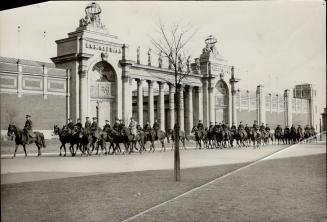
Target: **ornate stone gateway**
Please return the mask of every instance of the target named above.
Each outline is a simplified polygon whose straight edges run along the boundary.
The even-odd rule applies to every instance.
[[[116,95],[116,75],[114,70],[110,64],[106,62],[102,61],[95,64],[88,75],[89,77],[90,102],[90,108],[89,112],[90,116],[94,116],[98,117],[98,121],[100,126],[104,125],[106,119],[113,123],[116,115],[115,101]]]
[[[219,80],[215,86],[215,121],[218,122],[224,121],[225,123],[229,123],[229,93],[227,84],[222,80]]]

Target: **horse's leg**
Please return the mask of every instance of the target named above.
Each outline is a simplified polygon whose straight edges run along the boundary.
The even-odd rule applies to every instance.
[[[42,155],[41,154],[40,146],[36,141],[36,145],[38,149],[38,156],[37,154],[38,157]]]
[[[24,143],[23,147],[25,155],[25,159],[27,156],[26,147]]]
[[[19,145],[17,143],[15,146],[15,152],[14,153],[13,158],[16,157],[16,153]]]

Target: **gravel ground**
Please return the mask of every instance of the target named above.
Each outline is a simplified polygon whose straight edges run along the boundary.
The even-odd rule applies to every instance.
[[[110,221],[120,221],[148,208],[160,203],[207,182],[217,177],[225,174],[244,165],[244,164],[225,165],[210,167],[182,169],[182,181],[177,183],[173,181],[172,170],[147,171],[126,173],[108,174],[80,177],[69,178],[1,185],[1,220],[4,221]]]
[[[235,222],[240,221],[292,221],[296,222],[303,221],[327,221],[326,200],[326,155],[323,154],[300,157],[294,157],[282,159],[264,161],[254,165],[213,183],[197,191],[161,206],[131,221],[188,221],[231,221]]]

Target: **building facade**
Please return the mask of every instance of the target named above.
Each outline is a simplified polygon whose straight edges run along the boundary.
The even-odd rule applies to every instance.
[[[151,50],[147,51],[147,62],[140,61],[140,48],[134,53],[129,51],[129,46],[119,41],[118,37],[110,34],[101,20],[101,7],[95,3],[90,3],[85,10],[86,16],[80,20],[79,25],[75,31],[68,33],[67,37],[56,41],[57,47],[57,56],[51,59],[54,64],[1,57],[0,62],[1,94],[1,129],[3,135],[10,122],[23,126],[25,113],[31,113],[33,121],[37,117],[34,130],[49,130],[49,135],[54,124],[64,125],[67,118],[71,118],[75,121],[78,117],[85,123],[85,117],[97,116],[99,120],[99,125],[103,126],[106,119],[113,123],[116,116],[126,122],[132,117],[141,125],[148,121],[152,126],[155,119],[159,120],[162,130],[172,129],[175,122],[176,116],[179,115],[182,129],[189,133],[192,127],[201,119],[206,127],[211,123],[223,121],[228,124],[237,123],[242,120],[249,124],[256,120],[261,123],[290,125],[306,116],[303,123],[315,125],[314,99],[315,93],[313,86],[309,85],[296,86],[292,95],[291,90],[285,90],[283,95],[266,94],[264,87],[260,84],[255,92],[237,90],[236,85],[239,80],[235,76],[234,67],[228,64],[217,50],[215,37],[209,36],[206,40],[201,54],[186,66],[188,77],[182,80],[181,101],[180,113],[176,113],[173,87],[174,73],[167,61],[151,54]],[[298,91],[310,93],[298,95]],[[133,92],[133,85],[137,86]]]

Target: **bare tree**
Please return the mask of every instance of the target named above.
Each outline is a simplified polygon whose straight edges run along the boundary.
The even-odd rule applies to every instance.
[[[181,178],[180,173],[180,158],[179,147],[180,125],[180,118],[178,114],[180,110],[181,98],[180,96],[183,90],[182,85],[183,80],[190,75],[190,66],[189,57],[186,52],[187,52],[186,47],[194,35],[196,31],[189,25],[182,25],[179,23],[169,25],[165,25],[160,19],[157,26],[156,36],[151,38],[151,41],[154,47],[157,51],[158,55],[167,58],[169,64],[169,68],[173,70],[174,74],[174,80],[173,82],[167,78],[161,78],[166,82],[172,84],[175,90],[174,95],[175,108],[177,112],[177,116],[176,121],[174,128],[175,145],[174,154],[174,177],[176,181],[180,181]]]

